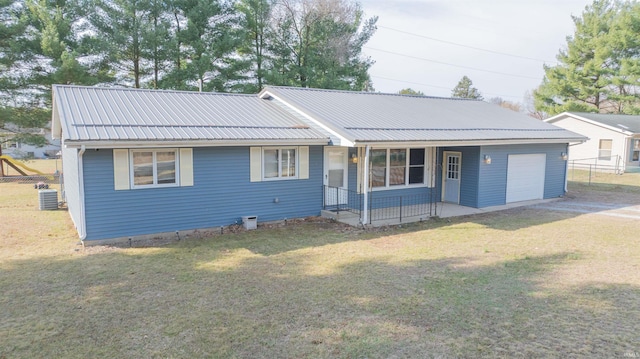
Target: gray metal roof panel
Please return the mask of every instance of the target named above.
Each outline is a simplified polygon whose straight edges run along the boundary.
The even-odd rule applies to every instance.
[[[227,140],[328,140],[328,135],[306,125],[298,118],[270,101],[261,99],[254,95],[249,95],[112,88],[106,88],[54,85],[55,105],[60,114],[61,123],[66,139],[72,141],[110,141],[201,140],[214,139]]]
[[[640,133],[640,115],[612,114],[581,113],[579,112],[572,112],[569,114],[574,114],[581,117],[606,125],[626,131],[636,133]]]
[[[285,87],[267,87],[264,91],[272,94],[323,122],[332,129],[353,141],[408,141],[431,140],[435,138],[448,138],[455,140],[464,133],[469,137],[477,140],[526,138],[545,139],[565,138],[583,141],[585,137],[525,115],[481,101],[475,100],[360,92],[308,89]]]

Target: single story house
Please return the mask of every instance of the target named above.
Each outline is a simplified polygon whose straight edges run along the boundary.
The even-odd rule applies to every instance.
[[[55,85],[53,89],[53,133],[61,138],[65,197],[70,214],[82,240],[90,241],[127,238],[160,233],[212,228],[241,223],[242,217],[255,216],[260,222],[319,215],[324,208],[348,210],[359,215],[361,223],[370,223],[372,211],[381,208],[442,201],[477,208],[528,200],[553,198],[565,195],[567,166],[566,155],[570,143],[585,141],[583,136],[483,101],[417,96],[280,87],[268,87],[256,95],[187,92]]]
[[[61,150],[60,141],[59,139],[53,139],[52,136],[51,131],[47,129],[26,129],[28,133],[40,135],[44,136],[47,142],[44,146],[36,146],[29,144],[23,143],[14,139],[15,135],[15,132],[8,131],[0,131],[0,146],[2,154],[10,156],[17,159],[24,159],[35,158],[39,159],[56,158]],[[23,129],[15,128],[16,132],[21,131],[21,132],[26,131]]]
[[[572,166],[619,173],[640,171],[640,116],[634,115],[565,112],[544,120],[546,122],[586,136],[588,140],[571,147],[569,154],[569,165]]]

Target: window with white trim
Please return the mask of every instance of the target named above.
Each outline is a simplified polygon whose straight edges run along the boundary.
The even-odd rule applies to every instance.
[[[194,186],[193,165],[193,148],[181,148],[179,149],[113,149],[113,163],[114,187],[115,191],[134,189],[177,186],[186,187]]]
[[[153,150],[146,149],[142,150],[131,150],[130,155],[132,188],[174,186],[178,185],[178,181],[177,150],[173,149],[163,149]]]
[[[371,186],[372,188],[381,187],[386,187],[387,185],[386,175],[387,161],[387,149],[371,149],[370,152],[370,172]]]
[[[297,151],[297,147],[283,147],[277,148],[265,147],[263,150],[263,177],[265,180],[286,179],[294,179],[298,177]]]
[[[401,186],[413,186],[428,185],[427,178],[428,153],[426,148],[392,148],[388,149],[372,149],[370,152],[370,179],[372,188],[385,188]]]
[[[598,159],[601,160],[609,160],[611,159],[612,151],[612,140],[610,139],[603,139],[599,140],[599,148]]]

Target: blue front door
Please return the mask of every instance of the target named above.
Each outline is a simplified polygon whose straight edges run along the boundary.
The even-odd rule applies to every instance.
[[[443,154],[444,163],[443,170],[443,201],[446,202],[458,204],[460,199],[460,180],[461,158],[461,152],[451,152],[445,151]]]

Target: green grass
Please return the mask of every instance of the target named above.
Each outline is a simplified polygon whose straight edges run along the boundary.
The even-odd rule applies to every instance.
[[[143,248],[89,247],[82,251],[65,211],[37,211],[37,192],[27,184],[0,184],[0,217],[4,223],[0,240],[0,358],[54,357],[59,358],[184,358],[199,357],[262,358],[517,357],[619,357],[640,351],[637,330],[640,317],[640,256],[636,221],[620,218],[554,212],[524,208],[448,220],[433,220],[411,226],[365,231],[319,221],[199,239],[178,240],[163,246]],[[605,197],[640,205],[640,195],[607,189]]]
[[[640,173],[629,173],[617,174],[583,170],[573,170],[568,172],[568,179],[575,188],[582,188],[586,186],[599,190],[611,190],[619,192],[631,192],[640,193]]]

